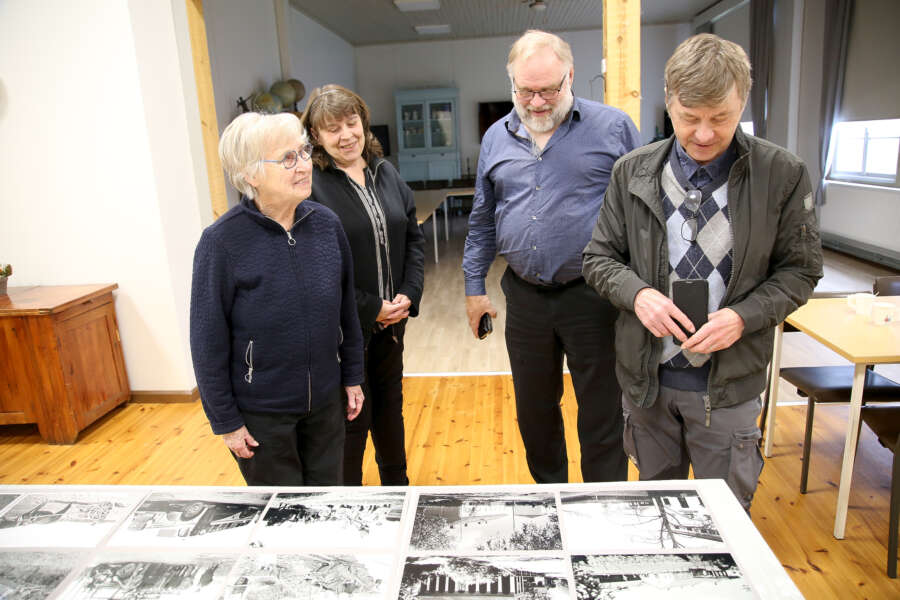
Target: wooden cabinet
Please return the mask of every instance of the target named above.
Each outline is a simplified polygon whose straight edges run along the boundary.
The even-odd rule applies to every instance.
[[[130,392],[118,330],[112,292],[118,285],[105,285],[10,287],[7,296],[0,296],[0,424],[37,423],[42,438],[51,443],[74,443],[79,432],[112,409],[128,400]]]
[[[460,165],[458,122],[458,91],[453,88],[433,88],[434,89],[399,90],[395,91],[395,99],[398,139],[398,165],[401,176],[407,181],[430,180],[450,180],[459,177]]]

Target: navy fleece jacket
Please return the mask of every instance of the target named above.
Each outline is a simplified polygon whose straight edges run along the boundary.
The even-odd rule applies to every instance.
[[[363,342],[356,309],[353,276],[353,263],[349,246],[338,218],[327,208],[309,200],[302,202],[295,211],[295,222],[288,232],[275,221],[263,215],[252,201],[244,199],[203,232],[194,255],[190,316],[190,339],[193,364],[203,406],[215,435],[231,432],[245,424],[240,411],[304,414],[324,403],[336,385],[355,386],[363,382]]]

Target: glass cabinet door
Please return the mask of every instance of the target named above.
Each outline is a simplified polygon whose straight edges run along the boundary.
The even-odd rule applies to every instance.
[[[403,148],[407,149],[426,148],[425,131],[425,107],[423,103],[401,104],[401,137]]]
[[[451,148],[455,146],[454,131],[454,124],[453,103],[449,101],[442,101],[438,102],[433,102],[428,104],[429,117],[428,122],[432,148]]]

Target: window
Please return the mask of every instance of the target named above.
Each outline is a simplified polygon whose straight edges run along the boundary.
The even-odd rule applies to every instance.
[[[743,121],[739,123],[739,125],[743,132],[748,135],[754,135],[754,127],[752,121]]]
[[[852,181],[879,185],[898,186],[898,158],[900,154],[900,119],[888,120],[852,121],[835,124],[832,136],[832,161],[829,178],[833,180]]]

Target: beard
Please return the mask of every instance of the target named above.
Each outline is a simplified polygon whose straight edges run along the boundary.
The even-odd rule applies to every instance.
[[[549,114],[541,116],[533,114],[530,104],[522,105],[515,93],[512,93],[512,100],[517,114],[526,128],[535,133],[545,133],[554,129],[566,118],[574,102],[574,98],[571,91],[571,87],[567,87],[560,95],[555,106],[550,110]]]

